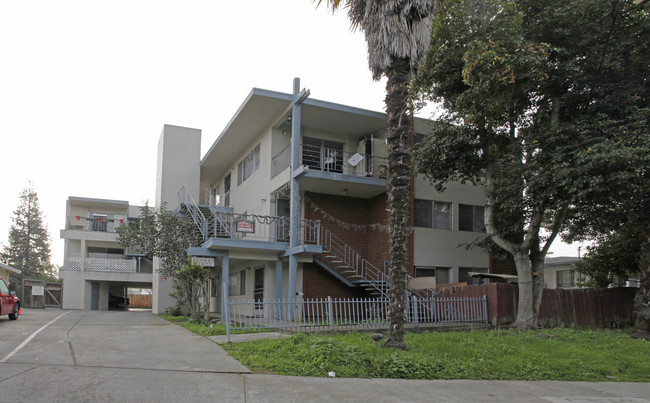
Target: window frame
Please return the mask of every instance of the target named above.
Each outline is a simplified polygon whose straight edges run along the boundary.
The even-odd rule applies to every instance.
[[[258,143],[249,154],[237,163],[238,171],[237,179],[238,186],[245,182],[249,178],[260,168],[260,143]]]
[[[228,288],[229,296],[242,296],[246,295],[246,271],[245,269],[238,272],[233,273],[229,274]]]
[[[484,220],[484,216],[485,212],[484,206],[474,205],[459,203],[458,223],[458,227],[459,231],[470,232],[486,232]],[[469,222],[471,229],[467,226],[467,219],[472,220]],[[483,219],[478,219],[477,214],[478,212]],[[471,208],[471,214],[468,213]]]
[[[430,228],[444,230],[453,230],[453,206],[452,202],[448,202],[422,199],[414,199],[414,226],[422,228]],[[446,225],[440,225],[440,221],[436,219],[436,210],[437,206],[445,206],[448,208],[447,217],[448,217]]]

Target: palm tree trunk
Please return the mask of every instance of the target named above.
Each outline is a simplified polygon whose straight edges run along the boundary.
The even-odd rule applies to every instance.
[[[386,87],[387,96],[385,100],[388,117],[388,171],[389,239],[390,254],[389,267],[389,279],[388,296],[390,301],[388,309],[389,329],[389,335],[385,345],[388,348],[407,349],[404,340],[404,325],[406,321],[406,269],[408,262],[407,244],[410,233],[409,220],[411,161],[411,154],[409,138],[412,131],[412,124],[408,114],[408,86],[410,75],[410,70],[408,59],[392,58],[391,65],[385,73],[388,79]]]

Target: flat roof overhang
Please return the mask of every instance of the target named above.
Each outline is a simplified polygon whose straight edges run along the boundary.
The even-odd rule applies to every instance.
[[[105,208],[112,209],[122,207],[120,208],[128,209],[129,205],[128,201],[116,200],[105,199],[89,198],[73,196],[69,196],[68,198],[70,205],[75,206],[89,207],[100,208]]]

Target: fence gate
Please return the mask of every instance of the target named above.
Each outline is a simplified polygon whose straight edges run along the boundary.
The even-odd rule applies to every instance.
[[[47,282],[43,280],[29,279],[24,279],[23,281],[21,301],[23,307],[34,308],[44,308],[48,307],[61,308],[63,283]]]

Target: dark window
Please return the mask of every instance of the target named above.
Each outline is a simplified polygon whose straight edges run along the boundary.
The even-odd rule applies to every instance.
[[[432,202],[428,200],[415,199],[414,206],[414,225],[417,227],[421,227],[432,228]]]
[[[459,267],[459,277],[458,282],[465,282],[469,285],[476,285],[480,284],[480,279],[476,277],[474,278],[470,277],[469,274],[470,272],[483,273],[488,273],[488,268],[468,267]]]
[[[414,205],[414,223],[416,227],[420,227],[451,230],[451,213],[452,209],[451,203],[416,199]]]
[[[415,267],[415,277],[436,277],[436,284],[448,284],[450,281],[450,275],[451,267]]]
[[[459,204],[459,230],[463,231],[480,232],[485,232],[484,217],[484,207],[471,205]]]
[[[573,287],[575,283],[574,274],[574,270],[559,270],[561,271],[557,271],[557,288],[560,288]]]

